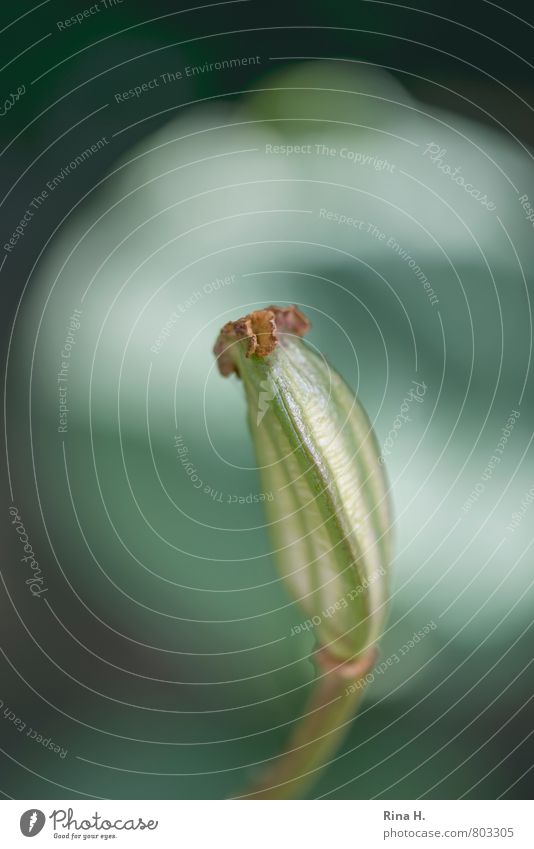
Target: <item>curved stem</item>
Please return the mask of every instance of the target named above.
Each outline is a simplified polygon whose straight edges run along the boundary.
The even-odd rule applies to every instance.
[[[318,652],[319,677],[305,712],[296,726],[284,751],[265,772],[260,782],[249,792],[238,797],[243,799],[282,799],[301,798],[318,777],[329,757],[336,749],[348,729],[347,725],[358,709],[363,697],[366,683],[365,678],[376,662],[377,652],[373,646],[364,656],[347,663],[341,663],[330,656],[324,648]]]

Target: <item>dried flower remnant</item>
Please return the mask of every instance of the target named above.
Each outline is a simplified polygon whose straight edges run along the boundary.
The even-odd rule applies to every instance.
[[[315,656],[318,672],[316,691],[284,754],[277,759],[262,781],[246,798],[286,798],[302,794],[321,768],[356,709],[363,687],[355,688],[355,695],[347,697],[347,682],[362,679],[373,666],[387,606],[387,574],[391,560],[390,507],[384,468],[379,461],[379,448],[366,413],[344,380],[302,340],[311,324],[296,306],[283,307],[270,306],[228,323],[222,329],[214,348],[221,374],[227,376],[235,372],[244,383],[250,426],[263,488],[276,494],[266,509],[279,572],[290,593],[317,625],[314,631],[318,644]],[[329,617],[319,616],[326,607],[336,612]]]
[[[239,375],[236,352],[231,350],[235,342],[246,339],[245,354],[247,358],[253,355],[262,358],[273,352],[280,339],[279,334],[284,332],[302,336],[309,331],[310,324],[304,315],[294,306],[283,308],[271,306],[266,309],[255,311],[235,321],[228,322],[222,329],[214,347],[214,352],[217,358],[219,369],[222,375],[226,376],[235,371]]]

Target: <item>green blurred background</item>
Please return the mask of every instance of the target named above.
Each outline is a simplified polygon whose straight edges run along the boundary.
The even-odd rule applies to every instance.
[[[427,386],[422,404],[413,403],[386,460],[395,508],[396,553],[391,610],[381,650],[383,659],[403,655],[371,684],[363,711],[311,795],[329,798],[529,798],[532,760],[532,494],[531,308],[533,241],[526,203],[534,202],[531,39],[530,5],[436,2],[411,8],[383,2],[225,3],[195,7],[166,2],[104,4],[69,28],[57,24],[89,7],[52,1],[2,11],[3,98],[25,89],[0,119],[4,247],[28,209],[34,213],[12,250],[1,249],[6,401],[2,538],[0,725],[3,795],[16,798],[222,798],[239,793],[283,744],[313,684],[313,634],[290,635],[304,616],[276,579],[239,382],[220,378],[210,349],[222,323],[271,302],[299,304],[312,320],[311,341],[359,393],[383,445],[415,380]],[[48,590],[34,599],[8,507],[18,507]],[[68,752],[64,757],[27,736],[30,727]],[[68,414],[60,423],[58,385],[66,389]],[[66,340],[70,346],[66,381],[58,384]],[[404,653],[403,646],[429,623],[436,625]],[[177,435],[187,448],[188,468],[176,450]],[[474,193],[453,179],[461,174]]]

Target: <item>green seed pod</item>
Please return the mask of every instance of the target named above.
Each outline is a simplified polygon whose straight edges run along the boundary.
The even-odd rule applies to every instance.
[[[248,406],[248,418],[263,488],[275,495],[266,505],[271,536],[280,573],[292,596],[297,599],[303,610],[303,627],[312,628],[324,656],[330,663],[345,664],[372,648],[381,634],[388,598],[388,568],[391,560],[390,507],[384,467],[379,460],[379,448],[369,420],[351,389],[331,367],[301,339],[311,325],[295,306],[284,308],[271,306],[224,325],[214,349],[222,375],[236,374],[243,380]]]

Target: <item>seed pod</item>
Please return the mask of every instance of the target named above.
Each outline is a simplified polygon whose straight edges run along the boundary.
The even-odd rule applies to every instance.
[[[379,449],[369,419],[350,388],[332,368],[301,339],[310,327],[308,320],[295,306],[283,308],[271,306],[224,325],[214,348],[222,375],[236,374],[243,380],[248,406],[249,424],[263,487],[275,495],[266,508],[279,571],[292,596],[297,599],[303,610],[303,621],[311,624],[320,647],[332,662],[346,663],[373,646],[381,634],[387,603],[387,574],[391,556],[389,495],[384,467],[379,461]]]

